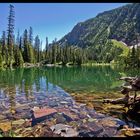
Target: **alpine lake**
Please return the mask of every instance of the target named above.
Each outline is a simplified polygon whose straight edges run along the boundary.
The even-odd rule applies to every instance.
[[[105,137],[130,136],[134,134],[123,132],[121,130],[122,125],[126,125],[131,128],[140,127],[140,121],[139,116],[131,117],[125,114],[126,110],[122,105],[103,104],[103,99],[114,99],[119,98],[124,96],[120,93],[121,86],[124,82],[119,80],[120,77],[125,76],[133,76],[140,75],[140,70],[126,70],[116,66],[71,66],[67,67],[61,66],[55,66],[57,67],[21,68],[17,68],[12,70],[8,69],[4,70],[0,70],[0,136],[2,137],[7,136],[16,137],[37,137],[41,136],[48,137],[57,137],[61,136],[68,137]]]

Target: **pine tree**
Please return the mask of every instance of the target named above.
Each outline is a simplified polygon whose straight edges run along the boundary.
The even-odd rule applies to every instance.
[[[6,34],[4,30],[3,32],[1,41],[2,49],[2,55],[4,55],[5,51],[4,53],[6,46]]]
[[[2,53],[2,55],[1,53],[3,60],[3,65],[6,64],[8,64],[8,50],[6,40],[6,34],[4,30],[3,32],[1,41],[2,47],[2,51],[1,49]]]
[[[2,52],[2,46],[0,42],[0,67],[3,67],[3,63]]]
[[[19,46],[16,45],[15,52],[15,62],[16,66],[23,66],[24,61],[22,55],[21,50],[20,52]]]
[[[36,62],[40,62],[40,40],[38,34],[35,38],[35,45],[34,43],[35,52]]]
[[[25,29],[23,37],[23,43],[24,49],[23,54],[24,62],[28,62],[28,33],[27,29]]]
[[[1,44],[3,48],[6,46],[6,35],[5,31],[3,31],[1,40]]]
[[[140,48],[139,44],[140,40],[139,34],[137,32],[136,37],[137,35],[136,40],[137,47],[136,52],[136,64],[139,69],[140,67]]]
[[[31,26],[29,29],[29,42],[31,46],[33,43],[33,30]]]
[[[129,49],[128,55],[125,61],[127,67],[136,67],[136,60],[137,62],[136,54],[136,50],[134,46],[133,47],[130,51]]]
[[[41,39],[40,48],[40,61],[43,61],[43,56],[42,45],[43,41]]]
[[[22,51],[23,47],[23,41],[21,36],[20,38],[19,45],[19,49],[21,52],[22,53],[23,49]]]
[[[57,53],[56,60],[57,62],[61,62],[61,47],[57,45]]]
[[[60,60],[62,63],[63,59],[63,49],[64,48],[60,47]]]
[[[8,31],[8,37],[7,42],[9,53],[9,63],[11,69],[12,67],[12,65],[14,61],[13,51],[14,43],[14,19],[15,17],[14,6],[12,5],[9,6],[10,10],[8,20],[8,28],[7,33]]]
[[[47,59],[47,55],[48,47],[48,37],[46,37],[46,41],[45,50],[45,59]]]
[[[49,47],[47,54],[48,58],[47,56],[47,61],[50,65],[51,64],[53,59],[52,56],[52,47]]]
[[[34,57],[34,53],[33,48],[29,43],[28,45],[28,62],[31,63],[35,63]]]
[[[76,62],[76,49],[73,45],[72,51],[71,55],[72,53],[72,58],[73,66]]]
[[[56,37],[53,41],[52,50],[52,63],[55,64],[56,64],[56,60],[57,52],[57,43],[56,45],[57,40]]]
[[[137,46],[136,53],[136,64],[139,69],[140,66],[140,48],[138,47]]]
[[[18,31],[16,41],[16,45],[19,46],[20,44],[20,38],[19,29]]]
[[[133,46],[130,58],[131,60],[131,66],[133,67],[134,66],[135,68],[136,64],[135,61],[136,63],[136,50],[134,46]]]

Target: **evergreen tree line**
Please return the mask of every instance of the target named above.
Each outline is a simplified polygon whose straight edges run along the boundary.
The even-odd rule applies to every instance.
[[[25,62],[26,63],[30,63],[37,64],[35,63],[52,64],[60,64],[65,65],[69,63],[69,64],[76,65],[74,64],[80,65],[84,63],[86,63],[90,61],[95,62],[99,62],[110,63],[112,60],[117,59],[114,61],[123,61],[127,68],[128,67],[140,67],[140,48],[138,45],[136,49],[134,46],[131,50],[130,48],[127,57],[126,57],[121,58],[124,60],[119,60],[117,56],[123,51],[119,49],[118,48],[113,50],[114,45],[110,43],[106,43],[107,47],[99,45],[95,51],[96,47],[92,47],[88,46],[89,47],[82,48],[75,46],[70,46],[67,44],[63,46],[60,46],[59,43],[55,37],[54,41],[50,44],[48,44],[48,37],[46,37],[46,45],[44,49],[42,51],[42,42],[39,37],[38,34],[34,39],[33,34],[33,30],[31,26],[28,30],[26,28],[23,33],[23,34],[20,35],[19,30],[18,32],[16,37],[15,38],[14,31],[15,13],[13,5],[10,5],[9,8],[8,24],[7,31],[3,31],[2,35],[0,39],[0,67],[8,67],[12,68],[14,66],[23,66]],[[139,41],[137,40],[137,45]],[[113,54],[116,53],[118,54]]]
[[[139,41],[140,43],[140,36],[138,32],[137,34],[135,30],[134,32],[136,37],[135,40],[134,39],[136,45],[133,45],[131,49],[130,48],[126,58],[124,59],[125,67],[128,68],[140,68],[140,46]]]
[[[41,62],[39,61],[42,59],[42,55],[41,42],[38,35],[37,35],[34,40],[33,35],[33,30],[31,26],[28,31],[26,28],[24,32],[21,36],[18,30],[18,33],[16,38],[15,40],[14,30],[15,14],[13,5],[10,5],[9,7],[10,9],[8,19],[8,27],[7,32],[5,31],[4,30],[0,39],[0,66],[3,67],[21,66],[23,66],[24,62],[33,63]]]
[[[85,49],[80,48],[76,46],[70,46],[66,45],[62,47],[63,46],[61,46],[57,43],[56,38],[48,48],[46,48],[46,54],[45,63],[54,64],[58,63],[64,65],[65,65],[69,63],[69,64],[76,65],[74,64],[80,65],[86,62],[87,62],[87,53]]]
[[[128,54],[124,61],[125,63],[126,68],[131,68],[129,67],[136,68],[140,68],[140,47],[139,46],[135,47],[133,45],[132,49],[130,49]]]
[[[9,12],[8,23],[8,27],[7,32],[5,31],[4,30],[0,39],[0,67],[5,67],[22,66],[25,64],[23,63],[38,63],[44,61],[48,63],[55,64],[60,62],[65,65],[66,64],[69,62],[71,62],[74,64],[81,64],[86,60],[85,57],[85,53],[83,49],[76,47],[70,46],[72,47],[70,47],[66,45],[65,47],[61,47],[57,44],[57,40],[55,38],[51,45],[48,44],[48,39],[46,36],[46,45],[44,50],[42,50],[42,43],[38,35],[34,38],[33,35],[33,30],[31,26],[28,31],[26,28],[24,32],[21,36],[18,30],[18,32],[16,37],[15,39],[14,30],[15,15],[14,6],[12,5],[9,6],[10,11]]]

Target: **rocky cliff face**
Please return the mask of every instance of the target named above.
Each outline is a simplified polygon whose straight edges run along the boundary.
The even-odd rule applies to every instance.
[[[134,4],[128,4],[124,6],[108,11],[106,11],[97,15],[96,17],[85,21],[86,22],[81,22],[76,25],[72,30],[72,31],[63,37],[59,42],[61,45],[67,43],[70,45],[76,45],[80,47],[88,47],[95,46],[100,44],[104,44],[108,39],[115,39],[119,41],[121,41],[125,43],[129,46],[131,46],[134,44],[136,44],[136,38],[139,38],[140,28],[140,3],[136,3]]]

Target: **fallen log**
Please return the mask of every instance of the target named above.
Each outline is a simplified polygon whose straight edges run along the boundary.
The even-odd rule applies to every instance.
[[[131,82],[131,81],[136,79],[137,77],[138,76],[134,77],[122,77],[118,80],[123,80],[127,82]]]
[[[124,98],[119,98],[114,100],[112,99],[105,99],[104,98],[103,103],[107,103],[118,104],[127,104],[129,102]]]
[[[128,104],[129,103],[129,99],[130,99],[129,95],[124,96],[126,97],[116,99],[112,100],[114,99],[105,99],[104,98],[103,103],[107,103],[118,104]]]
[[[137,77],[121,77],[120,80],[124,80],[126,83],[122,85],[122,89],[121,92],[124,96],[123,98],[113,99],[105,99],[104,98],[103,103],[120,104],[124,104],[124,107],[128,107],[128,111],[136,112],[140,111],[140,96],[137,96],[137,92],[140,91],[140,77],[136,76]],[[134,92],[134,96],[130,96],[130,92]]]
[[[103,102],[104,103],[119,104],[124,104],[124,105],[129,107],[130,106],[136,104],[140,102],[140,96],[137,96],[136,100],[135,98],[135,103],[134,101],[134,97],[132,96],[124,96],[126,97],[115,99],[104,99]]]

